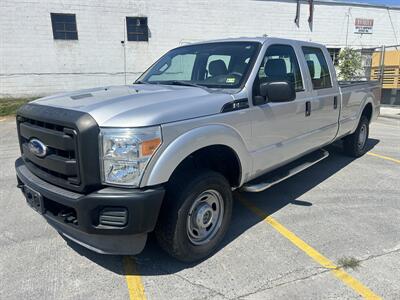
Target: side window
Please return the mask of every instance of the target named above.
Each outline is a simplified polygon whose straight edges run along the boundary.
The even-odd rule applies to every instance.
[[[255,90],[255,94],[258,95],[257,90],[261,84],[266,82],[283,81],[287,81],[293,84],[296,91],[300,91],[304,90],[303,83],[299,66],[297,58],[294,51],[292,47],[288,45],[271,45],[267,50],[257,76],[254,84]]]
[[[195,62],[196,56],[195,54],[185,54],[181,55],[174,56],[171,60],[168,61],[158,69],[158,73],[153,75],[149,77],[148,81],[157,81],[180,80],[191,80],[193,67]]]
[[[321,89],[328,88],[332,87],[331,79],[329,69],[323,53],[321,49],[312,47],[302,47],[303,51],[307,64],[310,75],[314,89]]]

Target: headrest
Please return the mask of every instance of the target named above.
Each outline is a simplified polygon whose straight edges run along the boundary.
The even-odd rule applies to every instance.
[[[268,59],[264,67],[264,71],[267,77],[286,76],[287,74],[286,64],[284,60],[285,59]]]
[[[307,61],[307,65],[310,73],[311,79],[313,79],[315,75],[315,69],[314,62],[311,60],[307,60],[306,63]]]
[[[243,62],[241,63],[239,63],[233,66],[232,71],[235,72],[239,73],[243,75],[244,74],[247,67],[247,63]]]
[[[220,59],[221,60],[215,60],[210,62],[209,65],[209,72],[211,76],[215,76],[228,74],[227,73],[227,68],[224,61]]]

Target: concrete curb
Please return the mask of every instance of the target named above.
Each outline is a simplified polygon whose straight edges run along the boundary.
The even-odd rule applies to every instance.
[[[379,115],[379,118],[384,118],[391,119],[400,120],[400,116],[392,115]]]
[[[387,118],[391,119],[395,119],[400,120],[400,107],[396,106],[381,106],[380,109],[380,113],[379,117]]]

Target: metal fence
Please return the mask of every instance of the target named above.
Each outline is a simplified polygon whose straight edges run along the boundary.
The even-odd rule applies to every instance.
[[[354,74],[353,80],[376,80],[382,83],[382,104],[389,105],[400,105],[400,45],[394,45],[392,46],[385,46],[374,48],[365,48],[357,49],[361,57],[361,70]],[[340,70],[339,72],[339,78],[340,76]]]
[[[387,47],[383,46],[380,52],[379,58],[377,54],[372,56],[372,69],[371,79],[377,79],[381,81],[382,85],[382,104],[395,105],[400,105],[400,45],[396,45]]]

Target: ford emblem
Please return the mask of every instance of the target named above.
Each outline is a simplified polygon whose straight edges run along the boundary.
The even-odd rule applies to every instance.
[[[28,147],[30,152],[38,157],[42,158],[46,156],[47,152],[47,147],[44,143],[39,140],[35,138],[29,140]]]

